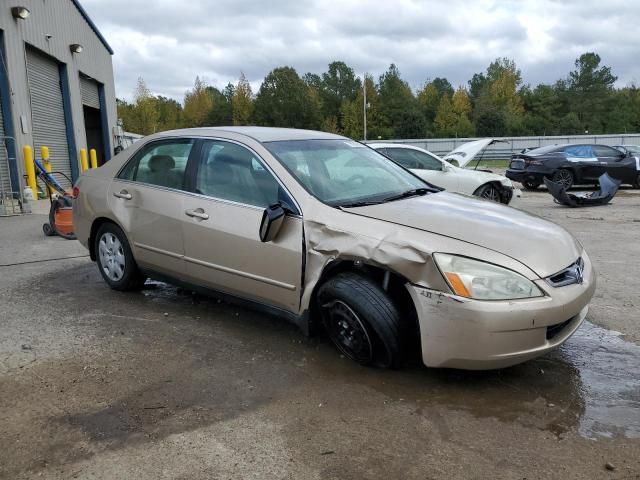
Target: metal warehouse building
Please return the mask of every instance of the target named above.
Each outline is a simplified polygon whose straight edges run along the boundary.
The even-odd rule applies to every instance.
[[[112,50],[77,0],[2,0],[0,6],[0,155],[0,190],[20,192],[24,186],[22,150],[24,145],[31,145],[38,159],[41,145],[48,146],[53,171],[62,171],[75,181],[80,171],[79,152],[81,148],[96,149],[99,165],[110,158],[113,145],[111,134],[116,123],[116,108],[112,62]]]

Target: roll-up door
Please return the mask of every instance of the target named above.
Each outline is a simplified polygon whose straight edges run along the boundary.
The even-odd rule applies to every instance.
[[[80,79],[80,84],[82,103],[93,108],[100,109],[99,93],[98,85],[94,80],[81,76]]]
[[[44,145],[49,147],[50,159],[53,171],[63,172],[71,179],[71,169],[68,146],[59,66],[56,61],[32,49],[27,49],[27,74],[31,103],[32,133],[34,145],[34,152],[37,158],[40,158],[40,147]],[[62,178],[56,177],[66,189],[71,185]]]
[[[10,174],[9,170],[8,155],[6,147],[6,142],[4,138],[5,134],[4,125],[4,121],[2,109],[2,105],[0,103],[0,192],[7,194],[11,191]]]

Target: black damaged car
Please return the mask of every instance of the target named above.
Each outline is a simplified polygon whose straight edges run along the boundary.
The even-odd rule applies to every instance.
[[[510,179],[521,183],[525,189],[535,190],[542,184],[545,177],[563,185],[568,188],[574,185],[598,185],[598,179],[602,174],[607,173],[613,178],[621,180],[623,184],[629,184],[636,188],[640,188],[640,160],[630,152],[624,152],[605,145],[584,145],[567,144],[541,147],[518,154],[513,154],[506,176]]]

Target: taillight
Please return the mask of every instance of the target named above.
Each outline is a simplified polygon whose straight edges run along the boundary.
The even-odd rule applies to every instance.
[[[79,194],[80,194],[80,190],[77,186],[73,186],[72,193],[73,199],[78,198]]]

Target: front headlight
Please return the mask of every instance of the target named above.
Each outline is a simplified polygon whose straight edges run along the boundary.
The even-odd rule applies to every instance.
[[[433,256],[437,265],[451,288],[456,295],[481,300],[507,300],[539,297],[545,294],[532,282],[523,276],[508,269],[484,262],[460,256],[440,253],[435,253]]]

